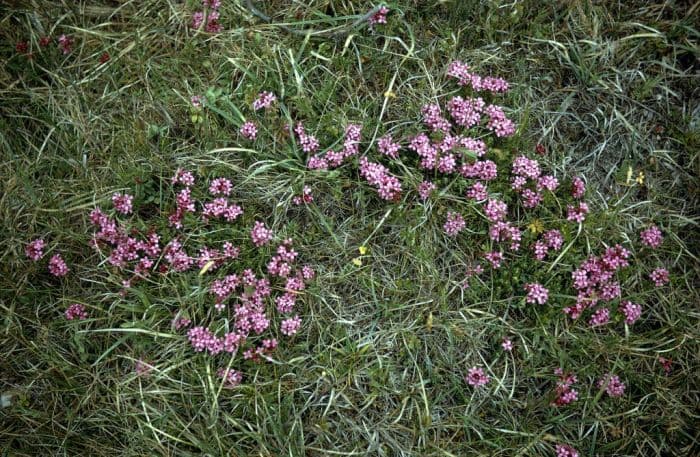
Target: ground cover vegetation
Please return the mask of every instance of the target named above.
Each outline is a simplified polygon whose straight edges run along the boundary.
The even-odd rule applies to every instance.
[[[4,455],[287,455],[468,456],[692,455],[697,449],[698,263],[698,150],[699,138],[697,3],[667,2],[402,1],[379,3],[347,1],[149,1],[139,2],[17,2],[1,9],[2,106],[0,334],[0,447]]]

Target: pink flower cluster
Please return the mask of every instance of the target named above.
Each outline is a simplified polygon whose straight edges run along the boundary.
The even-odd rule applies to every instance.
[[[486,375],[483,369],[479,367],[471,367],[468,371],[466,378],[468,384],[473,387],[480,387],[485,385],[489,383],[490,379],[488,375]]]
[[[308,204],[314,201],[311,188],[309,186],[305,185],[302,190],[301,195],[294,196],[292,201],[294,205]]]
[[[38,261],[42,258],[44,254],[43,250],[46,245],[45,241],[42,239],[35,239],[26,245],[25,250],[25,255],[30,259],[34,261]]]
[[[287,336],[291,336],[297,333],[301,325],[301,320],[298,315],[288,319],[283,320],[281,324],[280,331]]]
[[[309,158],[307,165],[308,169],[318,169],[325,170],[330,167],[335,168],[343,164],[345,160],[359,153],[359,146],[361,139],[361,126],[357,124],[349,124],[345,130],[345,135],[343,145],[343,149],[339,151],[329,150],[323,155],[315,155]],[[308,151],[304,141],[310,137],[304,137],[303,127],[299,130],[300,122],[296,131],[303,149],[306,152],[314,152],[318,147],[318,142],[312,137],[315,142],[311,145],[315,147]]]
[[[535,258],[539,260],[544,260],[548,254],[550,248],[555,251],[560,250],[563,244],[563,237],[560,231],[555,229],[544,232],[543,239],[537,240],[533,246],[533,249],[535,254]]]
[[[623,301],[620,305],[620,311],[624,316],[625,323],[630,325],[637,321],[641,317],[642,309],[641,305],[633,303],[630,301]]]
[[[73,38],[68,36],[64,34],[63,34],[59,36],[58,41],[58,46],[64,55],[68,54],[72,51],[72,47],[74,43],[74,42]]]
[[[217,178],[212,180],[209,187],[209,192],[214,196],[222,195],[229,196],[232,190],[232,184],[230,180],[226,178]]]
[[[447,104],[447,109],[457,125],[467,128],[470,128],[479,125],[481,122],[481,116],[486,105],[484,101],[481,97],[475,98],[468,98],[466,99],[460,96],[455,96],[450,99]]]
[[[241,372],[233,369],[220,368],[217,372],[218,377],[222,378],[224,387],[228,389],[234,388],[242,383],[243,376]]]
[[[529,283],[524,285],[524,289],[527,293],[526,298],[526,302],[532,304],[536,303],[540,304],[544,304],[547,302],[549,295],[549,291],[539,283]]]
[[[624,393],[626,386],[620,379],[617,375],[607,374],[600,379],[597,384],[598,388],[604,389],[609,396],[614,398],[621,397]]]
[[[484,258],[489,262],[490,262],[493,268],[496,269],[500,268],[502,262],[504,257],[503,253],[498,251],[491,251],[493,252],[488,252],[484,254]]]
[[[128,194],[114,193],[112,199],[113,205],[116,211],[124,215],[127,215],[131,213],[133,209],[133,196]]]
[[[181,316],[180,316],[173,318],[172,325],[175,330],[181,330],[182,328],[189,327],[192,322],[189,318]]]
[[[572,388],[573,384],[577,382],[577,378],[574,374],[568,373],[565,374],[561,368],[555,369],[555,375],[560,376],[556,384],[555,393],[556,397],[552,403],[553,406],[562,406],[570,404],[578,399],[578,391]]]
[[[543,193],[544,189],[553,192],[558,188],[559,183],[556,177],[549,175],[542,175],[538,161],[530,159],[522,155],[515,158],[512,165],[511,188],[522,195],[524,208],[536,208],[544,198]],[[529,184],[533,185],[530,187],[525,187]]]
[[[85,320],[88,316],[87,312],[83,304],[76,303],[69,306],[66,310],[64,314],[67,320]]]
[[[497,222],[502,221],[506,219],[507,211],[507,205],[503,202],[499,200],[495,199],[489,199],[484,206],[484,212],[487,218],[492,222]]]
[[[484,112],[489,118],[486,128],[492,131],[498,137],[505,137],[512,136],[515,132],[516,128],[514,122],[506,117],[502,107],[495,105],[490,105],[485,108]]]
[[[433,132],[441,131],[445,133],[449,132],[452,127],[451,123],[446,119],[442,115],[440,106],[437,104],[427,104],[422,107],[421,112],[423,115],[423,121]]]
[[[242,137],[252,141],[256,139],[258,130],[256,124],[251,121],[246,121],[241,127],[239,131]]]
[[[451,211],[447,213],[447,219],[443,227],[446,234],[453,237],[460,233],[466,226],[465,221],[461,214]]]
[[[585,219],[586,215],[589,211],[589,208],[586,202],[580,202],[577,206],[567,205],[567,220],[579,223],[582,223]]]
[[[661,232],[657,226],[653,225],[651,227],[641,232],[640,236],[642,243],[654,249],[659,247],[663,241],[663,237]]]
[[[298,122],[294,130],[296,134],[303,151],[307,153],[312,153],[316,151],[319,147],[319,143],[315,136],[307,134],[302,122]]]
[[[51,257],[49,262],[48,269],[51,274],[57,277],[62,277],[67,275],[70,270],[69,269],[66,263],[63,259],[60,254],[56,254]]]
[[[191,195],[191,188],[194,184],[194,178],[191,172],[178,169],[172,180],[173,185],[181,184],[186,187],[178,193],[176,200],[176,211],[169,216],[168,220],[170,225],[179,229],[182,228],[182,223],[185,213],[193,213],[196,211],[194,201]]]
[[[219,9],[221,4],[220,0],[202,0],[202,4],[204,11],[195,12],[192,17],[192,29],[200,29],[205,23],[204,30],[209,33],[218,33],[222,31],[223,27],[219,22],[220,16]]]
[[[508,221],[499,221],[492,224],[489,230],[489,237],[494,241],[499,242],[510,241],[509,248],[513,251],[518,251],[520,247],[520,243],[522,236],[522,232]]]
[[[589,324],[591,327],[595,327],[607,324],[610,319],[610,313],[608,308],[601,307],[594,312],[589,320]]]
[[[204,99],[205,98],[200,95],[195,95],[191,96],[190,101],[192,105],[192,107],[198,110],[202,108],[204,104]]]
[[[574,177],[572,181],[572,197],[579,199],[583,197],[585,193],[586,188],[585,183],[582,178],[578,177]]]
[[[209,219],[222,218],[229,222],[233,221],[243,214],[243,210],[239,205],[233,204],[223,197],[219,197],[209,202],[205,203],[202,209],[202,220],[208,223]]]
[[[377,147],[380,153],[392,159],[398,158],[398,152],[401,148],[399,143],[394,142],[393,138],[391,134],[387,134],[378,139],[377,143]]]
[[[400,198],[402,188],[399,180],[395,176],[391,175],[386,167],[378,163],[369,161],[365,155],[360,160],[360,175],[367,180],[369,184],[376,187],[381,198],[388,200],[395,200]]]
[[[422,181],[418,187],[418,191],[419,195],[422,200],[426,200],[430,197],[431,193],[437,189],[437,186],[433,183],[429,181]]]
[[[506,92],[509,88],[508,82],[500,78],[488,77],[483,77],[470,72],[468,65],[460,61],[455,61],[450,64],[447,73],[447,75],[458,80],[459,85],[464,86],[470,85],[474,91],[488,91],[494,93],[501,93]]]
[[[271,92],[267,91],[259,92],[257,99],[253,103],[253,109],[256,111],[264,108],[266,109],[270,107],[278,98]]]
[[[478,201],[482,201],[488,199],[488,194],[487,189],[485,185],[479,181],[476,181],[466,192],[466,197]]]
[[[513,343],[512,342],[509,338],[505,337],[504,337],[502,341],[501,346],[504,351],[508,352],[512,351],[513,347]]]
[[[664,268],[657,268],[650,273],[649,277],[654,283],[656,287],[661,287],[669,282],[669,271]]]
[[[555,446],[556,457],[579,457],[579,453],[572,447],[568,445],[559,444]]]
[[[251,238],[255,246],[260,247],[268,243],[272,240],[273,234],[272,230],[268,229],[263,222],[259,221],[255,221],[254,227],[251,231]]]
[[[389,8],[385,6],[381,6],[377,11],[368,18],[368,21],[371,27],[378,24],[386,24],[387,20],[386,16],[389,12]]]
[[[630,254],[628,250],[619,245],[607,249],[602,256],[592,256],[580,264],[578,268],[572,272],[573,286],[578,292],[576,304],[563,310],[572,318],[577,319],[588,308],[593,308],[601,301],[611,301],[621,296],[621,288],[619,282],[615,281],[615,275],[616,271],[629,265],[627,260]],[[599,314],[596,322],[603,318],[606,314]]]

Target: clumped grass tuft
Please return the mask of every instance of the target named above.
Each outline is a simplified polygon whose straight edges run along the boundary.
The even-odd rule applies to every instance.
[[[0,11],[0,266],[0,396],[0,446],[7,455],[203,455],[552,456],[557,443],[571,444],[582,455],[690,455],[697,448],[698,360],[698,186],[700,130],[697,6],[683,7],[683,2],[481,2],[475,1],[389,2],[388,24],[371,30],[352,23],[376,4],[337,0],[277,1],[261,2],[269,22],[250,12],[246,1],[221,2],[222,33],[210,34],[189,27],[200,2],[43,2],[41,8],[16,3]],[[592,330],[565,318],[558,304],[524,308],[516,277],[531,270],[525,262],[500,282],[488,276],[477,288],[461,289],[465,271],[480,248],[446,237],[442,228],[447,211],[464,199],[459,185],[424,204],[384,202],[351,165],[328,172],[311,171],[287,126],[298,119],[326,146],[341,138],[346,123],[364,125],[361,154],[389,131],[401,138],[416,133],[421,107],[453,93],[443,71],[454,58],[467,62],[480,73],[506,77],[513,86],[506,99],[519,134],[498,146],[507,153],[545,147],[540,162],[559,176],[586,175],[590,204],[596,217],[572,249],[577,260],[601,253],[602,244],[638,243],[638,231],[655,223],[665,232],[664,245],[628,270],[623,287],[641,291],[633,298],[644,305],[643,320],[623,330]],[[167,205],[166,182],[180,166],[204,176],[229,176],[240,200],[278,232],[291,235],[317,274],[303,309],[303,329],[277,351],[274,363],[246,365],[244,384],[228,391],[211,382],[217,369],[194,354],[184,337],[163,324],[173,308],[201,300],[187,283],[174,283],[160,296],[158,290],[121,297],[119,280],[88,245],[92,231],[87,214],[96,206],[108,206],[113,192],[135,192],[143,219]],[[550,406],[558,367],[577,372],[580,401],[564,409]],[[612,400],[594,384],[610,368],[628,385],[624,397]],[[660,290],[639,287],[658,262],[671,271],[671,283]],[[279,111],[253,114],[250,105],[262,89],[280,97]],[[29,262],[24,255],[25,244],[38,236],[48,240],[44,263]],[[65,279],[53,278],[46,270],[46,259],[60,251],[72,270]],[[492,378],[487,390],[470,388],[463,377],[477,364]],[[62,314],[71,303],[83,303],[92,316],[86,321],[66,321]],[[244,141],[237,132],[244,120],[256,120],[260,130],[256,142]],[[392,170],[413,186],[423,179],[412,165]],[[313,189],[314,204],[295,206],[291,201],[307,185]],[[71,53],[62,54],[56,40],[62,33],[75,39]],[[189,100],[195,94],[206,98],[208,107],[197,112]],[[138,376],[134,367],[139,359],[152,366],[149,376]],[[509,354],[499,348],[505,335],[517,348]],[[331,31],[310,37],[288,30]],[[140,331],[123,331],[126,323],[141,323]],[[673,359],[668,375],[658,358]],[[19,41],[27,41],[27,52],[16,50]],[[552,281],[569,281],[565,272]]]

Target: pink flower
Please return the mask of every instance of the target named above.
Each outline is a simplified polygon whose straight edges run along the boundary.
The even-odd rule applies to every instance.
[[[461,232],[467,226],[463,218],[460,213],[449,211],[447,214],[447,220],[443,227],[444,230],[448,236],[455,236]]]
[[[377,188],[380,197],[386,200],[395,200],[399,198],[401,193],[401,183],[397,178],[389,173],[388,169],[379,163],[369,162],[366,156],[360,158],[360,175],[367,180],[367,182]]]
[[[197,109],[201,109],[204,103],[204,98],[200,95],[193,95],[190,99],[193,108]]]
[[[522,192],[522,196],[524,200],[522,205],[526,208],[536,208],[543,199],[543,195],[539,192],[536,192],[530,189],[524,189]]]
[[[589,325],[592,327],[603,325],[608,323],[610,314],[608,309],[603,307],[596,310],[589,320]]]
[[[567,209],[568,213],[567,216],[567,220],[574,221],[578,223],[582,223],[585,219],[585,215],[589,212],[589,208],[586,202],[580,202],[577,207],[568,204]]]
[[[291,336],[297,333],[301,325],[301,320],[298,315],[291,318],[283,320],[281,324],[280,330],[284,335]]]
[[[42,258],[44,254],[43,250],[46,244],[43,239],[36,239],[31,242],[25,247],[25,255],[30,259],[34,261],[38,261]]]
[[[535,258],[538,260],[543,260],[546,258],[548,251],[548,247],[546,243],[540,240],[537,240],[533,246],[533,249],[535,254]]]
[[[503,252],[494,251],[493,252],[489,252],[484,254],[485,259],[490,262],[493,268],[496,269],[500,267],[503,259]]]
[[[293,203],[296,205],[301,205],[302,203],[307,204],[312,203],[314,200],[310,186],[305,185],[302,190],[302,194],[293,198]]]
[[[368,20],[370,27],[379,24],[386,24],[387,21],[386,16],[390,9],[385,6],[381,6],[377,11],[377,12],[370,16]]]
[[[529,283],[524,285],[524,289],[527,293],[526,300],[527,303],[532,303],[545,304],[548,299],[548,290],[538,283]]]
[[[240,127],[239,133],[245,138],[249,140],[255,140],[257,135],[258,130],[256,124],[251,121],[247,121]]]
[[[436,131],[449,132],[451,128],[450,122],[442,116],[440,106],[436,104],[427,104],[422,107],[421,111],[423,115],[423,121],[431,130]]]
[[[640,235],[642,243],[655,249],[660,246],[663,240],[662,234],[658,227],[653,225],[649,228],[641,232]]]
[[[473,367],[468,370],[468,374],[465,378],[468,384],[473,387],[480,387],[486,385],[490,380],[489,376],[487,376],[482,368],[477,367]]]
[[[466,193],[466,197],[478,201],[482,201],[487,199],[488,197],[487,189],[485,185],[479,181],[477,181],[468,189]]]
[[[448,101],[447,108],[451,116],[454,120],[456,124],[468,128],[479,125],[481,121],[481,114],[483,113],[485,104],[484,100],[480,97],[476,98],[469,98],[465,99],[460,96],[455,96]]]
[[[427,200],[432,192],[438,187],[433,183],[429,181],[423,181],[418,187],[418,191],[419,195],[422,200]]]
[[[556,397],[552,404],[554,406],[563,406],[572,403],[578,399],[578,392],[572,388],[572,385],[577,382],[577,377],[572,373],[565,374],[561,368],[555,369],[555,374],[559,376],[559,380],[557,382],[555,391]]]
[[[624,313],[625,319],[625,323],[630,324],[630,325],[637,321],[641,315],[642,311],[641,305],[635,304],[629,301],[623,301],[620,305],[620,312]]]
[[[232,369],[220,368],[217,372],[217,376],[223,379],[224,388],[230,389],[234,388],[239,385],[242,381],[243,376],[241,372]]]
[[[188,338],[192,347],[195,352],[208,352],[212,355],[215,355],[221,352],[224,348],[222,339],[217,337],[207,328],[200,326],[191,328],[188,332]]]
[[[395,159],[398,157],[398,152],[401,148],[400,144],[393,141],[392,135],[388,134],[383,136],[378,140],[377,145],[379,152],[388,157]]]
[[[567,445],[559,444],[555,446],[556,457],[579,457],[579,453],[572,447]]]
[[[273,102],[277,100],[277,97],[271,92],[264,91],[259,93],[257,99],[253,103],[253,109],[256,111],[265,108],[269,108]]]
[[[116,211],[122,214],[126,215],[131,213],[133,209],[132,203],[133,201],[133,195],[116,193],[112,197],[112,201]]]
[[[669,271],[664,268],[658,268],[650,273],[649,277],[654,283],[656,287],[661,287],[669,282]]]
[[[251,237],[253,242],[255,246],[260,247],[268,243],[272,240],[273,233],[272,230],[268,229],[263,222],[256,221],[253,228],[251,232]]]
[[[188,171],[178,168],[175,175],[172,179],[172,183],[175,185],[177,184],[181,184],[187,187],[191,187],[194,183],[194,177],[192,173]]]
[[[319,143],[315,136],[307,135],[304,127],[302,122],[298,122],[294,130],[298,138],[303,151],[307,153],[312,153],[316,151],[319,147]],[[312,168],[310,164],[308,168]]]
[[[69,54],[72,50],[72,46],[74,42],[73,38],[69,37],[64,34],[63,34],[59,36],[58,41],[58,45],[64,55]]]
[[[548,231],[544,234],[544,238],[546,243],[548,247],[552,249],[557,250],[561,249],[564,240],[562,235],[560,231],[555,229],[553,229]]]
[[[608,374],[600,379],[597,384],[598,388],[604,388],[609,396],[614,398],[621,397],[624,393],[626,385],[615,375]]]
[[[454,78],[458,79],[458,84],[462,86],[469,85],[476,91],[481,91],[485,90],[494,93],[500,93],[505,92],[509,89],[509,85],[505,80],[488,76],[486,77],[482,77],[469,71],[469,66],[460,61],[455,61],[450,64],[447,75]]]
[[[503,110],[500,106],[490,105],[485,108],[484,112],[489,116],[489,120],[486,126],[486,128],[493,131],[497,137],[505,137],[513,135],[516,129],[513,121],[507,118]]]
[[[505,337],[504,337],[502,342],[501,345],[504,351],[508,352],[512,351],[513,347],[513,343],[512,342],[509,338]]]
[[[670,374],[670,373],[672,369],[672,359],[667,359],[663,356],[659,356],[658,359],[659,362],[662,366],[664,370],[666,375]]]
[[[538,189],[546,189],[553,192],[560,185],[556,177],[548,175],[538,177],[537,186]]]
[[[572,196],[579,199],[583,197],[586,189],[584,181],[579,177],[574,177],[572,181]]]
[[[522,155],[515,158],[512,165],[512,173],[517,176],[523,177],[528,179],[537,180],[540,176],[541,172],[538,161],[533,159],[530,159]]]
[[[215,178],[211,183],[209,188],[209,192],[214,196],[219,195],[224,195],[229,196],[232,190],[232,184],[230,180],[226,178]]]
[[[496,222],[505,220],[507,211],[507,205],[503,202],[499,200],[494,199],[490,199],[484,206],[484,211],[488,219],[492,221],[492,222]]]
[[[82,320],[87,318],[88,316],[85,306],[81,304],[76,303],[69,306],[66,310],[64,314],[67,320]]]
[[[190,325],[192,321],[188,318],[180,316],[177,317],[172,320],[172,326],[177,330],[187,327]]]
[[[63,259],[60,254],[56,254],[50,259],[48,267],[51,274],[57,277],[61,277],[66,275],[69,271],[68,267]]]

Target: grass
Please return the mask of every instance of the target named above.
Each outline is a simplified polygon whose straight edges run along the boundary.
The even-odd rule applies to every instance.
[[[45,2],[39,10],[22,3],[0,9],[1,102],[0,289],[0,391],[11,404],[0,409],[1,455],[219,455],[554,456],[553,445],[568,442],[585,455],[691,455],[698,450],[698,313],[697,219],[700,124],[698,100],[697,4],[634,2],[478,2],[474,1],[392,2],[388,25],[371,34],[366,28],[331,38],[297,36],[279,28],[324,30],[344,25],[373,6],[366,2],[322,0],[307,2],[265,1],[271,25],[251,15],[243,2],[225,2],[221,12],[226,31],[213,36],[187,28],[196,2],[147,1],[112,4]],[[506,100],[519,124],[518,138],[503,149],[546,146],[544,163],[559,174],[585,174],[598,217],[574,247],[579,257],[600,252],[602,244],[636,240],[638,230],[654,221],[667,236],[658,258],[669,266],[673,282],[661,291],[644,291],[635,299],[645,304],[644,321],[627,330],[593,331],[564,318],[558,303],[533,311],[519,307],[520,295],[508,291],[512,284],[487,279],[478,293],[457,287],[478,248],[446,238],[441,230],[445,212],[461,198],[456,188],[425,205],[383,203],[350,166],[328,173],[310,172],[285,132],[285,123],[299,119],[326,145],[338,139],[346,122],[363,122],[366,144],[388,130],[406,136],[419,120],[420,107],[455,90],[442,76],[446,65],[458,57],[484,73],[504,76],[514,85]],[[91,231],[86,214],[116,191],[129,190],[159,208],[168,196],[161,183],[180,165],[206,176],[231,175],[247,218],[266,217],[271,228],[290,235],[319,274],[304,305],[302,331],[279,348],[274,364],[246,365],[244,385],[231,391],[218,389],[214,365],[192,352],[184,338],[169,331],[170,310],[208,299],[200,286],[175,282],[120,298],[118,279],[87,246]],[[239,120],[224,100],[228,97],[244,114],[259,90],[272,90],[284,100],[280,114],[260,121],[260,139],[252,147],[237,137]],[[60,281],[23,257],[24,243],[41,235],[66,256],[73,272]],[[564,410],[549,406],[554,367],[576,369],[582,401]],[[189,96],[221,88],[220,114],[207,109],[199,125],[190,120]],[[616,401],[600,395],[593,381],[612,366],[628,385],[626,396]],[[64,57],[54,47],[39,51],[38,38],[65,33],[75,37],[74,51]],[[482,365],[493,379],[487,390],[472,389],[462,380],[468,367]],[[87,304],[92,319],[79,323],[65,322],[61,312],[73,301]],[[290,205],[304,183],[313,187],[316,202],[307,211]],[[640,262],[624,281],[633,288],[654,266]],[[517,349],[511,356],[498,350],[503,332],[512,335]],[[149,377],[137,376],[133,366],[142,357],[155,367]],[[645,174],[644,185],[626,186],[627,169]],[[15,42],[31,39],[33,59],[16,53]],[[666,377],[656,360],[659,355],[673,358],[673,371]],[[401,174],[414,185],[422,179],[408,163]],[[352,263],[361,245],[370,248],[359,267]],[[112,58],[102,65],[98,59],[105,50]]]

